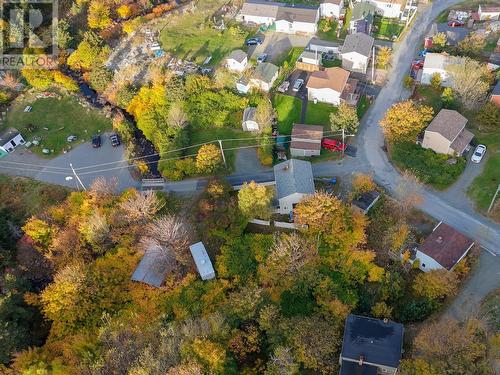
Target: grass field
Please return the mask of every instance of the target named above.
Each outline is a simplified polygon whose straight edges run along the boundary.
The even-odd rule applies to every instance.
[[[435,114],[437,114],[442,107],[441,90],[437,90],[431,86],[417,85],[415,91],[413,95],[413,99],[422,104],[427,105],[433,107]]]
[[[160,38],[160,42],[164,50],[175,54],[178,58],[190,60],[199,64],[203,63],[207,57],[212,56],[209,65],[217,65],[226,56],[235,49],[244,49],[244,42],[251,32],[250,30],[236,24],[227,25],[227,29],[223,31],[213,28],[212,25],[211,15],[223,5],[227,2],[224,0],[205,0],[198,3],[196,12],[189,14],[178,15],[168,18],[168,22],[161,31]]]
[[[332,20],[324,18],[319,21],[319,22],[317,34],[320,39],[325,40],[332,41],[336,41],[338,40],[337,35],[338,21],[334,19]]]
[[[394,38],[399,36],[404,28],[404,25],[397,21],[391,19],[379,17],[375,17],[373,25],[373,36],[377,39],[382,39],[393,40]]]
[[[325,130],[330,128],[330,113],[336,113],[338,109],[334,106],[330,104],[324,103],[318,103],[314,104],[313,102],[309,102],[307,107],[306,118],[305,120],[306,124],[321,125],[325,126]]]
[[[54,156],[61,152],[64,147],[68,146],[67,137],[75,134],[78,138],[78,142],[90,140],[93,134],[100,133],[111,129],[111,121],[104,116],[97,110],[85,108],[78,103],[75,97],[67,96],[62,96],[62,99],[52,98],[40,99],[32,98],[14,102],[7,115],[5,125],[14,127],[19,130],[27,142],[36,139],[40,139],[40,146],[30,148],[35,152],[42,155],[42,149],[46,148],[54,151],[48,156]],[[32,111],[28,113],[24,113],[24,108],[28,105],[32,106]],[[28,124],[33,124],[35,128],[31,133],[27,128]]]
[[[273,99],[273,105],[276,110],[278,119],[278,126],[280,134],[287,135],[291,134],[293,123],[300,123],[301,117],[301,112],[302,102],[297,98],[285,95],[276,94]]]

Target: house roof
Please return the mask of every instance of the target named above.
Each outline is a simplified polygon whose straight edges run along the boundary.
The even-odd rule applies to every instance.
[[[321,61],[322,57],[321,52],[318,53],[315,51],[304,50],[299,57],[299,60],[306,58],[308,59]]]
[[[364,56],[368,57],[370,56],[374,41],[374,38],[366,34],[362,33],[355,33],[347,36],[345,39],[341,52],[344,54],[351,52],[356,52]]]
[[[346,70],[339,67],[334,67],[328,68],[322,71],[317,71],[312,73],[307,83],[307,88],[318,89],[329,88],[337,92],[342,93],[345,87],[350,74],[350,72]]]
[[[308,47],[308,49],[313,50],[314,50],[313,46],[329,47],[334,49],[340,47],[340,44],[336,42],[327,41],[314,37],[310,40]]]
[[[467,252],[474,243],[474,241],[454,229],[445,223],[440,222],[429,236],[425,240],[421,245],[418,250],[437,261],[441,265],[448,270],[451,270],[454,266]]]
[[[250,121],[255,121],[256,107],[246,107],[243,113],[243,122]]]
[[[295,193],[308,194],[314,194],[315,190],[311,163],[306,161],[295,159],[290,159],[274,166],[274,173],[276,184],[276,198],[279,199],[286,197]]]
[[[365,2],[361,2],[355,4],[352,10],[351,17],[351,22],[357,20],[364,19],[366,16],[375,14],[375,9],[376,9],[375,5]]]
[[[305,139],[320,141],[323,137],[323,133],[324,129],[322,125],[318,125],[293,124],[292,133],[292,141],[294,137],[298,138]]]
[[[360,366],[358,362],[344,361],[341,363],[340,375],[377,375],[378,371],[378,367],[365,364],[361,365]]]
[[[198,271],[202,279],[209,278],[215,274],[214,267],[213,269],[212,263],[203,243],[199,242],[194,244],[189,247],[191,253]]]
[[[440,53],[427,53],[425,57],[424,68],[445,70],[449,65],[452,65],[458,62],[459,58]]]
[[[277,21],[281,20],[285,20],[289,22],[293,22],[316,23],[318,15],[318,8],[294,7],[288,6],[284,6],[279,8],[277,13],[276,20]]]
[[[492,91],[491,95],[495,96],[500,95],[500,80],[499,80],[494,87]]]
[[[232,51],[230,55],[229,55],[227,59],[232,59],[240,63],[242,63],[247,57],[247,53],[239,49]]]
[[[500,7],[494,6],[483,6],[481,5],[479,6],[481,13],[499,13],[500,11]]]
[[[471,142],[474,137],[474,134],[468,130],[467,129],[463,129],[449,147],[458,153],[461,154]]]
[[[278,9],[283,5],[279,3],[260,1],[252,0],[250,1],[246,1],[243,5],[241,9],[240,14],[251,16],[258,16],[263,17],[276,18]]]
[[[469,33],[469,29],[465,27],[451,27],[446,23],[433,23],[430,35],[432,36],[438,33],[445,33],[447,38],[447,42],[451,45],[457,45],[461,41],[466,38]]]
[[[341,94],[340,98],[347,101],[352,100],[351,95],[356,93],[357,85],[358,87],[359,80],[351,78],[348,78],[347,82]]]
[[[252,76],[253,79],[257,79],[263,81],[267,83],[271,83],[271,82],[277,73],[279,69],[276,65],[275,65],[271,63],[265,62],[260,64],[256,67],[256,68]]]
[[[401,359],[404,328],[402,324],[391,321],[384,321],[377,319],[349,314],[346,320],[341,356],[343,360],[347,358],[357,362],[362,358],[364,362],[397,368]]]
[[[0,131],[0,144],[2,144],[2,145],[8,142],[18,135],[19,133],[20,132],[16,129],[11,127],[9,127]]]
[[[333,4],[340,5],[340,4],[342,0],[323,0],[322,3],[329,4]]]
[[[162,251],[161,247],[148,249],[145,253],[132,275],[131,280],[145,283],[152,286],[159,287],[162,285],[166,276],[173,269],[172,261],[165,251]]]
[[[371,190],[373,191],[366,192],[362,194],[357,198],[352,201],[352,205],[353,204],[361,209],[361,210],[366,211],[372,207],[380,197],[380,193],[375,190]]]
[[[426,129],[426,131],[431,131],[440,134],[452,143],[455,140],[464,128],[468,120],[458,112],[454,110],[445,109],[441,109],[437,115],[432,121]]]

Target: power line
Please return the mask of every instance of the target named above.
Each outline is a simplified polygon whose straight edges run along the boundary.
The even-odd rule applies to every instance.
[[[67,173],[58,172],[52,171],[49,170],[49,171],[37,169],[35,169],[24,168],[21,170],[25,171],[29,171],[43,173],[49,173],[61,175],[67,175]],[[12,167],[6,166],[1,165],[0,168],[3,169],[11,169],[18,170],[21,168],[16,167]]]
[[[35,167],[51,169],[62,170],[66,171],[70,171],[70,169],[69,168],[59,167],[46,166],[38,164],[33,164],[21,162],[17,162],[1,160],[0,165],[6,164],[10,164],[24,166]]]

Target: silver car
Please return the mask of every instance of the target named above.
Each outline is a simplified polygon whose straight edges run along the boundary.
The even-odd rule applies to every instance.
[[[304,80],[302,79],[297,79],[294,83],[292,90],[295,92],[298,92],[300,90],[304,83]]]

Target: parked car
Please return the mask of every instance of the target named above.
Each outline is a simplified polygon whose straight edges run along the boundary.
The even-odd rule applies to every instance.
[[[260,63],[258,64],[265,62],[267,59],[268,55],[267,53],[264,53],[260,54],[257,58],[257,63]]]
[[[449,21],[448,24],[449,27],[463,27],[465,24],[463,22],[456,20],[451,20],[453,21]]]
[[[118,134],[114,133],[112,133],[109,138],[110,138],[111,144],[114,147],[116,147],[120,145],[121,143]]]
[[[67,142],[72,143],[70,142],[75,142],[77,140],[77,136],[75,135],[71,135],[67,137]]]
[[[258,37],[255,37],[247,39],[245,43],[247,46],[258,45],[262,44],[262,39]]]
[[[302,79],[297,79],[294,83],[292,90],[295,92],[298,92],[300,90],[304,83],[304,80]]]
[[[323,138],[322,141],[321,145],[322,147],[331,151],[340,151],[338,152],[345,151],[345,150],[347,146],[343,143],[341,141],[329,139],[327,138]]]
[[[97,148],[101,147],[101,136],[97,134],[92,136],[92,144],[93,148]]]
[[[281,83],[277,89],[277,91],[283,93],[287,91],[290,85],[290,82],[288,81],[284,81],[282,84]]]
[[[486,146],[481,144],[477,146],[471,158],[471,161],[475,163],[480,163],[485,154],[486,150]]]

